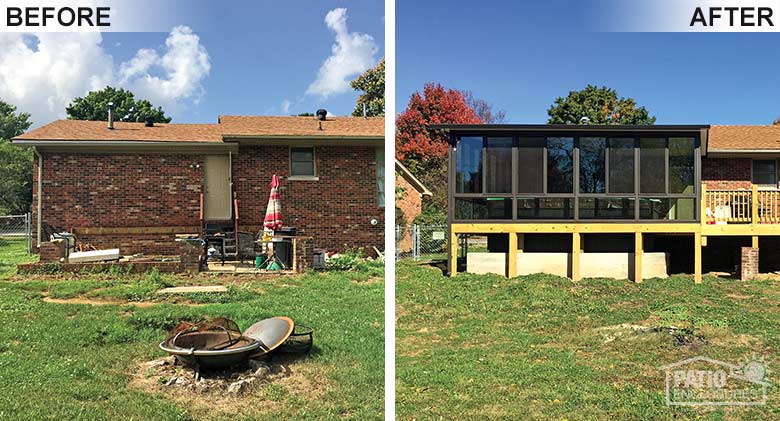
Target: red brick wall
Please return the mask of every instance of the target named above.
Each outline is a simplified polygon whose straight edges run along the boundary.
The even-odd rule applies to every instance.
[[[396,187],[402,188],[404,192],[401,200],[396,201],[396,208],[400,209],[403,213],[405,224],[411,226],[414,220],[421,212],[422,199],[419,193],[406,179],[396,173],[395,182]],[[398,247],[401,252],[409,252],[412,248],[412,237],[409,233],[412,231],[408,230],[402,235],[400,239],[397,239]]]
[[[273,173],[280,177],[282,214],[285,226],[295,226],[299,234],[313,237],[312,248],[339,251],[344,249],[344,245],[351,247],[364,247],[367,254],[374,254],[372,246],[383,249],[384,225],[384,209],[378,207],[376,164],[376,150],[372,147],[351,147],[343,146],[317,147],[315,151],[316,169],[319,181],[289,180],[289,148],[285,146],[266,146],[262,147],[241,147],[233,162],[233,183],[239,202],[240,225],[258,226],[262,224],[270,189],[269,184]],[[372,219],[378,221],[377,225],[369,224]]]
[[[752,160],[748,158],[702,158],[702,182],[706,184],[708,189],[751,189],[752,185]]]
[[[78,154],[44,153],[43,196],[43,221],[59,229],[110,227],[165,227],[198,226],[203,174],[203,155],[165,154]],[[238,193],[241,225],[261,225],[267,203],[271,176],[275,173],[281,177],[282,212],[286,225],[298,227],[299,233],[314,237],[311,247],[339,251],[344,245],[365,247],[367,252],[372,252],[372,245],[383,249],[384,211],[378,207],[376,181],[376,155],[373,147],[317,147],[316,158],[319,181],[289,181],[288,147],[282,146],[263,146],[259,147],[242,147],[238,156],[234,155],[233,168],[234,191]],[[80,235],[78,239],[100,248],[119,247],[122,254],[177,254],[173,233],[144,235]],[[32,212],[36,212],[37,192],[34,188]],[[375,218],[379,223],[373,226],[369,223]],[[34,173],[34,186],[37,181],[37,169]]]

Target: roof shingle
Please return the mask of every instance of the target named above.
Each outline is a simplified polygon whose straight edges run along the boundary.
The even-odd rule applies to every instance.
[[[729,150],[780,150],[780,126],[772,125],[751,126],[749,125],[721,125],[717,126],[711,126],[708,137],[708,151]]]
[[[377,117],[362,118],[358,117],[330,117],[322,123],[322,130],[319,129],[317,117],[273,116],[220,116],[219,120],[222,132],[225,137],[235,136],[239,137],[252,136],[326,137],[384,137],[384,117]]]
[[[152,127],[145,127],[144,123],[115,122],[113,131],[107,128],[107,122],[99,121],[59,120],[23,134],[14,139],[19,140],[58,141],[139,141],[162,142],[223,142],[219,126],[215,124],[156,124]]]

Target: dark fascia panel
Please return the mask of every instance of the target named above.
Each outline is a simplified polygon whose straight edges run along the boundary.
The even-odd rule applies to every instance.
[[[655,131],[697,131],[703,129],[709,129],[711,125],[578,125],[556,124],[435,124],[428,127],[434,130],[459,131],[613,131],[617,132],[634,131],[642,132],[646,131],[650,132]]]

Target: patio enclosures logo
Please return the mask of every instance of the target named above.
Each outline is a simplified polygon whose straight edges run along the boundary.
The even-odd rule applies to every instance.
[[[700,0],[636,0],[632,1],[614,0],[598,0],[584,11],[592,30],[599,32],[769,32],[780,31],[780,3],[775,0],[714,1]]]
[[[665,373],[665,384],[666,404],[670,406],[753,406],[766,404],[767,396],[767,389],[770,384],[766,377],[768,371],[763,360],[754,356],[746,359],[735,365],[703,356],[697,356],[660,367]]]

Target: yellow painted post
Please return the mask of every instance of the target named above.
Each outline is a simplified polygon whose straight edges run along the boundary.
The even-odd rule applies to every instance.
[[[759,223],[758,216],[758,187],[754,184],[752,187],[751,201],[752,203],[752,213],[751,224],[755,224]]]
[[[702,279],[702,256],[701,237],[701,233],[694,233],[694,252],[695,256],[694,263],[694,283],[701,283]]]
[[[706,205],[707,187],[705,183],[702,183],[701,188],[701,201],[700,216],[701,224],[704,225],[706,224],[707,215],[706,214]]]
[[[458,249],[458,238],[457,234],[451,226],[450,245],[450,276],[453,277],[457,275],[457,265],[458,257],[457,253]]]
[[[753,237],[752,235],[752,248],[758,248],[759,246],[759,236],[754,235]]]
[[[509,236],[508,255],[508,277],[513,278],[517,276],[517,255],[518,247],[517,234],[511,232],[507,235]]]
[[[643,236],[642,232],[635,232],[635,247],[634,280],[637,284],[642,282],[642,271],[643,249]]]
[[[702,236],[701,239],[701,243],[702,247],[706,247],[707,245],[707,236]]]
[[[578,232],[572,232],[572,258],[571,277],[572,281],[576,282],[580,280],[580,269],[581,245],[581,234]]]

